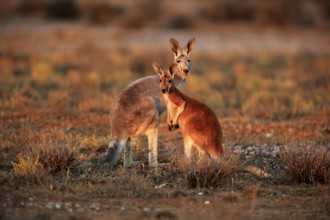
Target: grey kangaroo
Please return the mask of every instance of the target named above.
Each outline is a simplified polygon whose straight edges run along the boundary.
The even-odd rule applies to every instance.
[[[123,89],[112,107],[110,122],[111,128],[111,139],[106,160],[109,164],[109,166],[113,166],[118,160],[122,152],[124,151],[124,167],[131,167],[134,163],[132,156],[132,148],[135,144],[137,138],[142,135],[147,135],[148,139],[148,145],[149,153],[148,158],[149,166],[157,167],[158,163],[157,144],[159,118],[166,108],[159,86],[160,76],[158,75],[153,75],[141,78],[133,82]],[[195,44],[195,38],[192,38],[184,47],[180,47],[180,44],[174,39],[170,39],[170,46],[174,56],[174,62],[177,63],[177,73],[174,78],[175,84],[178,88],[183,86],[190,70],[190,60],[189,56]]]

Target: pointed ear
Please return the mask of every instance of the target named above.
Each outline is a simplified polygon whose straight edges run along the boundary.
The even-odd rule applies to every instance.
[[[153,68],[155,72],[155,73],[159,74],[161,76],[163,74],[163,70],[162,66],[155,62],[153,62],[152,66],[153,64]]]
[[[197,39],[194,38],[190,39],[190,41],[186,44],[185,49],[187,50],[187,54],[189,54],[191,52],[195,45],[196,40]]]
[[[170,75],[173,76],[177,71],[177,64],[176,63],[172,63],[169,68]]]
[[[179,45],[178,41],[172,38],[170,40],[170,45],[171,49],[176,56],[178,51],[180,49],[180,45]]]

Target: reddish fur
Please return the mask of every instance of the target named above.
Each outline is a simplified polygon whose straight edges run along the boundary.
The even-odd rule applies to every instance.
[[[182,104],[182,100],[186,102],[185,107],[183,111],[180,115],[178,120],[179,128],[183,134],[184,140],[191,139],[196,147],[201,149],[214,158],[219,158],[223,154],[222,139],[222,132],[220,124],[218,119],[214,112],[206,105],[196,100],[185,95],[173,86],[173,91],[170,93],[166,93],[168,100],[177,105]]]

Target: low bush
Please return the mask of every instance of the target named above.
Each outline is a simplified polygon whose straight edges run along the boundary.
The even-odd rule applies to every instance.
[[[188,188],[215,188],[223,186],[227,181],[230,177],[239,171],[239,167],[237,157],[233,156],[225,155],[220,161],[216,161],[212,160],[202,161],[194,166],[189,166],[185,172],[185,176],[186,182]]]
[[[285,151],[280,154],[280,159],[284,166],[286,175],[293,180],[298,182],[311,183],[313,184],[318,183],[330,184],[330,152],[329,148],[325,147],[297,147],[288,147]]]
[[[76,156],[76,149],[74,146],[74,139],[70,136],[65,135],[63,131],[53,130],[46,131],[42,131],[37,134],[30,134],[27,139],[27,143],[28,147],[26,152],[22,153],[22,159],[20,159],[18,164],[13,163],[14,167],[14,171],[18,174],[25,173],[33,173],[38,169],[49,175],[54,175],[62,171],[68,170],[75,160]]]

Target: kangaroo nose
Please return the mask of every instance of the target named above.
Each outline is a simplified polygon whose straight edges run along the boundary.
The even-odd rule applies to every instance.
[[[165,94],[166,93],[166,89],[165,88],[161,90],[163,94],[164,93]]]
[[[183,69],[184,73],[188,73],[189,71],[189,69],[184,69],[184,71]]]

